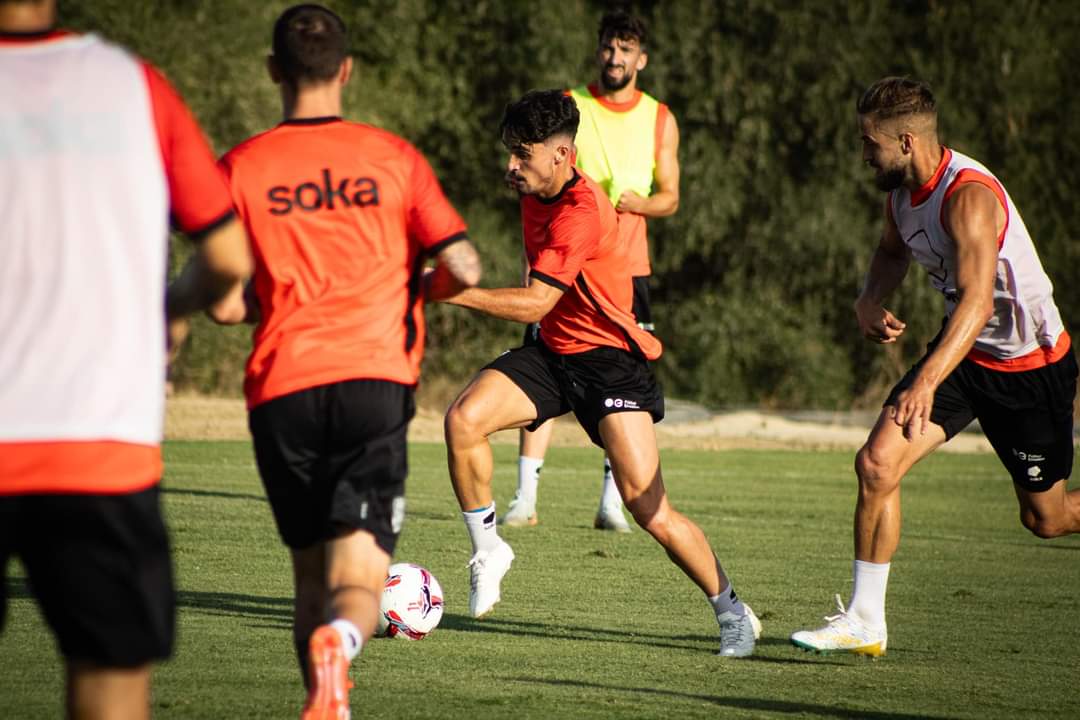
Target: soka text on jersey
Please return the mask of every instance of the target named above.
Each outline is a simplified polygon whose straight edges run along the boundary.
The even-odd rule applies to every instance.
[[[350,178],[346,177],[335,183],[328,168],[322,168],[322,184],[312,181],[303,182],[292,188],[282,185],[272,187],[268,192],[268,198],[274,206],[270,208],[270,214],[283,215],[292,212],[294,206],[303,211],[310,212],[322,209],[332,210],[336,208],[366,207],[379,204],[379,193],[376,181],[369,177]]]

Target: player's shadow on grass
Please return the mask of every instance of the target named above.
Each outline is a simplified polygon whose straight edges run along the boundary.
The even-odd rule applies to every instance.
[[[445,614],[439,628],[464,631],[506,634],[518,637],[534,637],[549,640],[558,639],[642,645],[668,649],[701,651],[704,643],[714,653],[718,642],[718,631],[713,637],[706,634],[684,635],[665,635],[627,630],[592,627],[581,627],[492,618],[477,620],[463,615]],[[751,657],[752,661],[786,664],[844,664],[820,659]],[[789,647],[788,640],[763,636],[756,644],[760,647],[779,645]]]
[[[272,626],[277,627],[289,628],[292,624],[293,601],[291,597],[270,597],[233,593],[181,590],[177,592],[177,609],[198,611],[204,614],[269,621]]]
[[[266,504],[267,500],[265,496],[245,493],[232,493],[220,491],[213,491],[166,487],[162,486],[162,492],[167,495],[174,495],[198,497],[206,497],[228,499],[252,500]]]
[[[576,691],[583,689],[625,693],[629,696],[636,695],[648,695],[682,699],[742,710],[787,714],[815,715],[832,718],[891,720],[945,720],[946,716],[885,712],[878,709],[866,711],[839,707],[832,705],[821,705],[788,701],[757,698],[729,697],[697,693],[688,693],[640,686],[630,687],[592,683],[575,680],[548,680],[530,677],[511,677],[506,680],[529,684],[563,687]],[[745,660],[734,660],[730,662],[745,662]]]

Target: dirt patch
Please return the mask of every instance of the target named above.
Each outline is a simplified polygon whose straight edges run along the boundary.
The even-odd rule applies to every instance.
[[[837,414],[830,422],[795,419],[778,414],[747,411],[714,414],[692,403],[669,401],[668,418],[656,426],[658,445],[663,449],[699,449],[714,450],[740,448],[765,449],[835,449],[856,450],[865,440],[873,420]],[[166,406],[165,434],[167,439],[184,440],[245,440],[249,438],[244,402],[238,399],[180,395],[169,399]],[[418,442],[443,442],[442,409],[420,408],[410,427],[410,440]],[[571,415],[557,419],[552,443],[557,446],[587,446],[591,443]],[[942,450],[956,452],[992,452],[990,445],[979,432],[964,432],[944,446]],[[503,431],[492,436],[492,443],[517,444],[517,431]]]

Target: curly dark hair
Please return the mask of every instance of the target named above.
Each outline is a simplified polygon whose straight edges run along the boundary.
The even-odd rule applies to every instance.
[[[292,7],[283,12],[274,25],[272,47],[274,62],[286,81],[294,84],[325,81],[333,78],[348,55],[345,24],[338,15],[325,7],[315,4],[300,4]]]
[[[865,90],[856,103],[857,113],[861,115],[871,115],[880,120],[885,120],[912,115],[936,116],[936,102],[930,87],[926,82],[905,77],[890,76],[880,79]]]
[[[506,148],[513,152],[520,152],[525,145],[545,142],[548,138],[558,135],[566,135],[572,140],[576,136],[580,115],[576,104],[572,98],[562,90],[531,90],[518,100],[507,105],[499,129],[502,141]]]
[[[646,46],[648,33],[646,24],[642,19],[623,10],[616,10],[606,13],[601,19],[598,31],[598,44],[603,44],[606,39],[611,38],[624,40],[635,39],[643,50]]]

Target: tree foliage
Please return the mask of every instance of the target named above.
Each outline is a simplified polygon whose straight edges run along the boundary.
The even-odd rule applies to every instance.
[[[1080,182],[1080,141],[1065,123],[1080,107],[1071,76],[1080,59],[1080,15],[1067,0],[908,1],[674,0],[636,4],[652,29],[649,64],[640,84],[669,105],[681,124],[682,203],[675,217],[650,223],[654,263],[654,313],[666,351],[657,368],[669,391],[716,405],[757,404],[775,407],[841,407],[879,402],[884,390],[919,353],[938,327],[943,306],[915,266],[889,307],[909,323],[903,342],[884,351],[857,338],[851,307],[880,230],[883,199],[862,165],[853,108],[860,90],[886,73],[928,79],[938,95],[943,142],[983,161],[1003,180],[1033,234],[1066,319],[1080,317],[1080,287],[1070,282],[1080,251],[1070,237],[1080,218],[1070,193]],[[520,272],[520,233],[516,200],[501,184],[504,153],[494,133],[506,103],[532,87],[567,87],[594,78],[595,30],[604,2],[526,3],[509,0],[360,0],[329,3],[348,23],[358,71],[344,98],[348,117],[378,124],[405,136],[427,154],[485,259],[485,285],[517,283]],[[87,0],[60,3],[65,24],[114,38],[160,66],[180,89],[220,152],[281,119],[277,95],[264,70],[273,20],[287,5],[226,0],[161,0],[151,3]],[[444,306],[429,309],[430,341],[424,373],[462,379],[519,338],[521,328]],[[201,324],[178,366],[179,382],[206,391],[236,391],[248,342],[245,329],[226,332]]]

